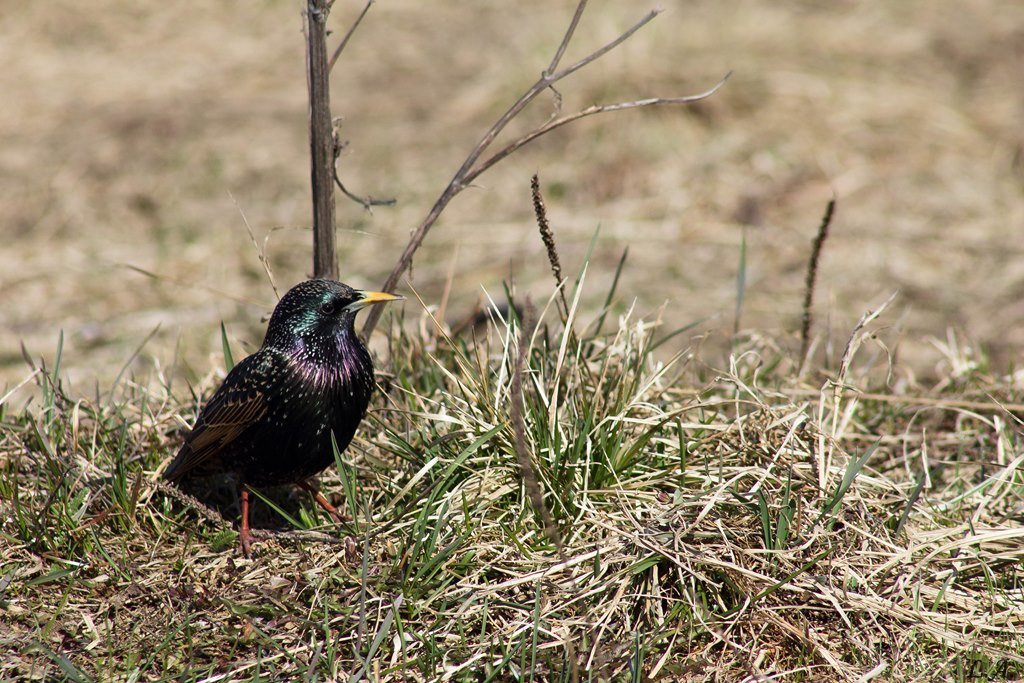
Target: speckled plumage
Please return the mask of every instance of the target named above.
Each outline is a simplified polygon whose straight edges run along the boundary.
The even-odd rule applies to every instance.
[[[366,411],[375,381],[370,355],[354,331],[355,313],[364,306],[400,298],[389,294],[359,291],[341,283],[316,278],[296,285],[283,296],[272,314],[262,348],[235,366],[201,412],[180,450],[162,475],[173,482],[192,476],[228,472],[237,475],[242,493],[242,550],[248,555],[248,493],[245,487],[296,483],[308,489],[307,481],[334,462],[331,440],[332,431],[339,450],[346,449]],[[336,516],[322,495],[316,500]]]

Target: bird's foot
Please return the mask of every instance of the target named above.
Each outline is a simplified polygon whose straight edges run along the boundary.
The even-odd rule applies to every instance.
[[[317,489],[315,485],[308,481],[303,481],[296,484],[302,489],[312,494],[318,505],[323,509],[334,519],[336,523],[342,524],[348,521],[340,511],[328,501],[326,497]]]
[[[247,559],[251,557],[251,532],[249,524],[249,490],[242,486],[240,492],[241,522],[239,535],[241,548],[243,556]]]
[[[251,536],[247,528],[243,528],[240,533],[240,545],[243,556],[247,559],[251,559]]]

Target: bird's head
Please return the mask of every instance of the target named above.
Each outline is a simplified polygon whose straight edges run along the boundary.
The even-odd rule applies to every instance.
[[[358,290],[342,283],[326,279],[311,279],[294,286],[280,299],[271,316],[264,345],[290,349],[299,344],[306,346],[333,346],[340,336],[350,336],[354,339],[354,320],[357,312],[368,305],[402,299],[403,297],[388,293]]]

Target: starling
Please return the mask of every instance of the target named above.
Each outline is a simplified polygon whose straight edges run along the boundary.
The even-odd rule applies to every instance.
[[[367,305],[403,298],[389,293],[356,290],[344,284],[326,279],[312,279],[296,285],[283,296],[274,310],[261,348],[235,366],[201,412],[173,461],[163,472],[164,478],[175,482],[194,475],[230,473],[237,477],[240,494],[241,521],[240,540],[243,554],[250,556],[249,486],[294,484],[315,495],[317,503],[338,520],[341,516],[308,480],[333,463],[332,433],[339,452],[347,448],[366,412],[374,383],[373,365],[369,353],[354,331],[355,314]]]

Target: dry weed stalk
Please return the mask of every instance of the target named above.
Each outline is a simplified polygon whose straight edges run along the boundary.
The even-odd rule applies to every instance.
[[[834,196],[828,204],[812,246],[805,283],[805,293],[802,312],[801,341],[800,354],[799,352],[797,375],[801,374],[806,363],[810,341],[810,330],[812,322],[812,307],[819,262],[824,243],[827,238],[830,225],[833,217],[836,200]]]
[[[562,307],[563,319],[567,317],[569,309],[563,286],[563,276],[560,261],[553,235],[546,213],[546,208],[540,188],[538,174],[534,174],[531,179],[531,191],[535,215],[540,233],[556,283]]]
[[[729,74],[707,91],[691,96],[664,98],[657,97],[603,105],[594,105],[570,114],[560,115],[561,96],[553,89],[556,83],[592,63],[620,45],[657,16],[661,10],[652,10],[615,39],[569,66],[559,69],[559,65],[586,6],[588,0],[581,0],[551,62],[534,84],[527,89],[485,133],[468,155],[414,232],[402,254],[382,287],[383,291],[390,291],[410,266],[414,255],[430,230],[451,200],[483,173],[503,159],[537,138],[574,121],[597,114],[660,105],[688,104],[704,99],[715,93],[724,83]],[[496,138],[537,96],[549,89],[555,92],[555,112],[546,122],[509,143],[489,156],[484,156]],[[380,310],[370,310],[362,330],[363,336],[370,336],[380,317]]]
[[[233,194],[229,191],[229,196],[239,212],[245,226],[251,242],[256,251],[258,259],[262,266],[275,295],[276,299],[280,299],[280,296],[269,261],[266,255],[266,248],[271,232],[267,233],[262,248],[258,243],[252,228],[243,209]]]

